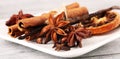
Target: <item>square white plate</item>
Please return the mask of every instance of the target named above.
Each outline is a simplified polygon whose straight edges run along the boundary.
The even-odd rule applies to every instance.
[[[93,36],[90,38],[84,39],[82,43],[83,45],[83,47],[81,48],[71,48],[71,50],[67,51],[56,51],[52,48],[53,44],[38,44],[34,42],[29,42],[25,40],[18,40],[17,38],[13,38],[9,36],[7,32],[8,32],[8,29],[6,25],[5,27],[5,21],[3,20],[1,21],[0,22],[0,38],[6,40],[16,43],[29,47],[34,49],[40,51],[50,54],[56,56],[68,58],[80,56],[89,52],[101,46],[105,45],[105,44],[110,42],[118,38],[120,38],[120,28],[118,28],[108,33],[101,35]]]

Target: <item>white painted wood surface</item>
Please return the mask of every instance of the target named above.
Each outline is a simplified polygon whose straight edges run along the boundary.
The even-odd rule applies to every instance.
[[[100,9],[112,6],[113,5],[119,5],[120,7],[120,0],[95,0],[97,1],[93,0],[74,0],[74,1],[72,0],[1,0],[0,3],[0,20],[6,20],[6,18],[9,18],[12,14],[16,13],[20,10],[22,9],[25,13],[29,13],[34,14],[42,12],[56,8],[66,4],[71,3],[75,1],[76,1],[80,3],[81,5],[86,6],[87,6],[90,12],[91,11],[97,11],[95,10]],[[42,52],[38,51],[32,49],[18,44],[7,41],[3,39],[0,39],[0,59],[48,59],[46,58],[51,59],[61,59],[63,58],[53,56]],[[89,53],[82,56],[75,58],[78,59],[119,59],[120,57],[120,39],[116,39],[116,40],[109,43],[91,52],[89,52]],[[96,7],[93,6],[98,6],[99,7]],[[92,6],[94,7],[88,7],[91,6]]]

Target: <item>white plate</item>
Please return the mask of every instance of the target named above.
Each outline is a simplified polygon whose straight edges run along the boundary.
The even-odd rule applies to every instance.
[[[8,30],[6,25],[5,27],[5,21],[0,21],[0,38],[2,38],[2,39],[10,41],[16,43],[29,47],[34,49],[40,51],[50,54],[56,56],[68,58],[80,56],[89,52],[101,46],[105,45],[105,44],[110,42],[118,38],[120,38],[120,28],[118,28],[110,32],[103,35],[94,36],[90,38],[84,39],[82,43],[83,45],[83,47],[81,48],[72,48],[71,50],[67,51],[56,51],[52,48],[53,44],[38,44],[33,42],[29,42],[24,40],[18,40],[17,38],[13,38],[8,35],[7,32]]]

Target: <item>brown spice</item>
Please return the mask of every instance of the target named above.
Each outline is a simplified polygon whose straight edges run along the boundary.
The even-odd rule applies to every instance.
[[[80,17],[72,18],[75,20],[70,20],[70,24],[73,24],[81,22],[84,26],[84,27],[88,27],[93,25],[94,26],[98,26],[94,24],[90,24],[92,23],[91,18],[93,17],[97,17],[98,19],[106,15],[108,11],[115,9],[120,9],[120,7],[118,6],[112,6],[112,7],[100,10],[99,10],[96,12],[89,14],[90,15],[85,15],[79,18]],[[100,23],[99,25],[101,25]]]
[[[86,19],[88,19],[88,21],[85,21],[85,23],[89,23],[89,19],[90,17],[91,19],[91,14],[88,18],[88,14],[87,16],[82,18],[80,17],[75,18],[78,20],[68,21],[63,20],[64,13],[61,13],[61,14],[54,18],[50,15],[49,20],[49,22],[47,26],[43,27],[43,28],[38,36],[37,34],[36,35],[36,31],[38,33],[40,30],[39,31],[37,30],[34,32],[32,32],[32,30],[29,32],[28,33],[25,37],[24,35],[24,38],[30,37],[31,38],[27,40],[32,40],[36,38],[37,38],[36,42],[38,43],[42,43],[42,41],[43,39],[39,37],[40,34],[40,36],[45,35],[46,37],[44,44],[45,43],[46,43],[50,41],[52,38],[52,40],[54,43],[55,50],[59,51],[60,50],[70,50],[71,47],[77,46],[82,47],[82,42],[81,44],[82,38],[86,38],[90,36],[91,36],[91,32],[90,31],[86,29],[81,27],[82,26],[78,27],[74,26],[71,25],[76,23],[77,23]],[[99,17],[103,16],[105,12],[106,13],[108,10],[115,9],[112,7],[109,9],[107,9],[100,12],[98,12],[94,14],[92,14],[92,16],[95,15],[93,16],[97,15]],[[18,17],[17,19],[26,18],[24,17],[22,12],[19,13],[20,18]],[[70,25],[70,26],[66,32],[62,27],[66,27],[68,25]],[[109,16],[110,18],[114,18],[114,15],[110,16],[110,15],[107,15],[109,19]],[[16,18],[16,16],[12,17],[15,18]],[[18,21],[16,19],[16,22],[15,23]],[[57,37],[60,36],[60,38]],[[28,15],[27,17],[29,17]],[[27,29],[29,29],[28,27]]]
[[[39,44],[42,44],[43,43],[43,39],[41,38],[37,38],[36,42]]]
[[[46,37],[44,44],[45,42],[45,44],[51,40],[52,39],[54,43],[58,42],[58,38],[57,37],[58,35],[62,35],[65,36],[66,34],[62,28],[60,27],[66,26],[69,22],[68,21],[64,21],[62,18],[64,17],[64,12],[63,12],[60,14],[55,18],[54,19],[51,15],[48,20],[49,22],[49,24],[42,29],[40,35],[45,35]],[[50,39],[49,40],[49,38],[50,38]]]
[[[66,51],[70,50],[70,47],[64,44],[61,44],[57,43],[55,49],[57,51],[62,50]]]
[[[86,24],[82,24],[86,27],[90,27],[91,26],[95,27],[103,25],[108,23],[112,21],[113,21],[116,16],[115,13],[112,13],[108,11],[109,12],[105,12],[107,13],[103,16],[104,17],[98,18],[98,16],[96,16],[92,17],[90,21],[88,21],[90,22]]]
[[[18,21],[19,20],[26,18],[29,18],[34,16],[30,14],[23,14],[22,10],[20,10],[17,16],[16,14],[15,14],[11,16],[9,20],[7,22],[6,20],[6,25],[9,26],[16,24]]]
[[[23,35],[17,38],[21,40],[22,39],[26,38],[28,36],[34,36],[34,34],[39,33],[41,29],[45,26],[47,25],[45,24],[37,27],[27,28],[30,30],[25,31],[24,35]]]
[[[88,30],[84,28],[77,27],[73,26],[70,26],[70,32],[67,37],[68,46],[72,47],[77,46],[82,47],[81,41],[82,43],[82,38],[86,38],[91,36],[91,32]],[[78,44],[75,44],[76,43]]]

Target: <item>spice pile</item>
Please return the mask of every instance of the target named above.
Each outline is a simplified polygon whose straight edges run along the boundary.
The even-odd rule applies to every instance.
[[[88,38],[88,37],[92,36],[92,34],[91,30],[87,29],[88,28],[85,28],[89,26],[85,26],[89,23],[91,26],[90,21],[91,23],[91,18],[93,18],[95,16],[100,16],[100,17],[104,15],[106,14],[104,13],[108,13],[106,12],[113,9],[117,9],[117,6],[116,8],[114,7],[109,8],[104,10],[101,10],[92,14],[89,14],[87,8],[85,7],[79,6],[79,4],[77,3],[73,3],[71,4],[66,6],[66,12],[64,12],[64,11],[59,14],[56,14],[59,12],[55,11],[51,11],[47,13],[45,13],[39,16],[34,16],[30,14],[23,14],[23,12],[21,11],[16,15],[17,14],[11,16],[10,20],[7,21],[6,24],[7,25],[9,30],[8,29],[8,34],[13,37],[16,38],[20,39],[21,40],[26,39],[24,40],[36,42],[39,44],[46,44],[51,41],[52,41],[54,45],[53,44],[53,48],[56,48],[54,49],[58,51],[61,50],[70,50],[70,48],[75,47],[80,47],[81,49],[82,45],[82,39]],[[113,16],[115,17],[114,14]]]

